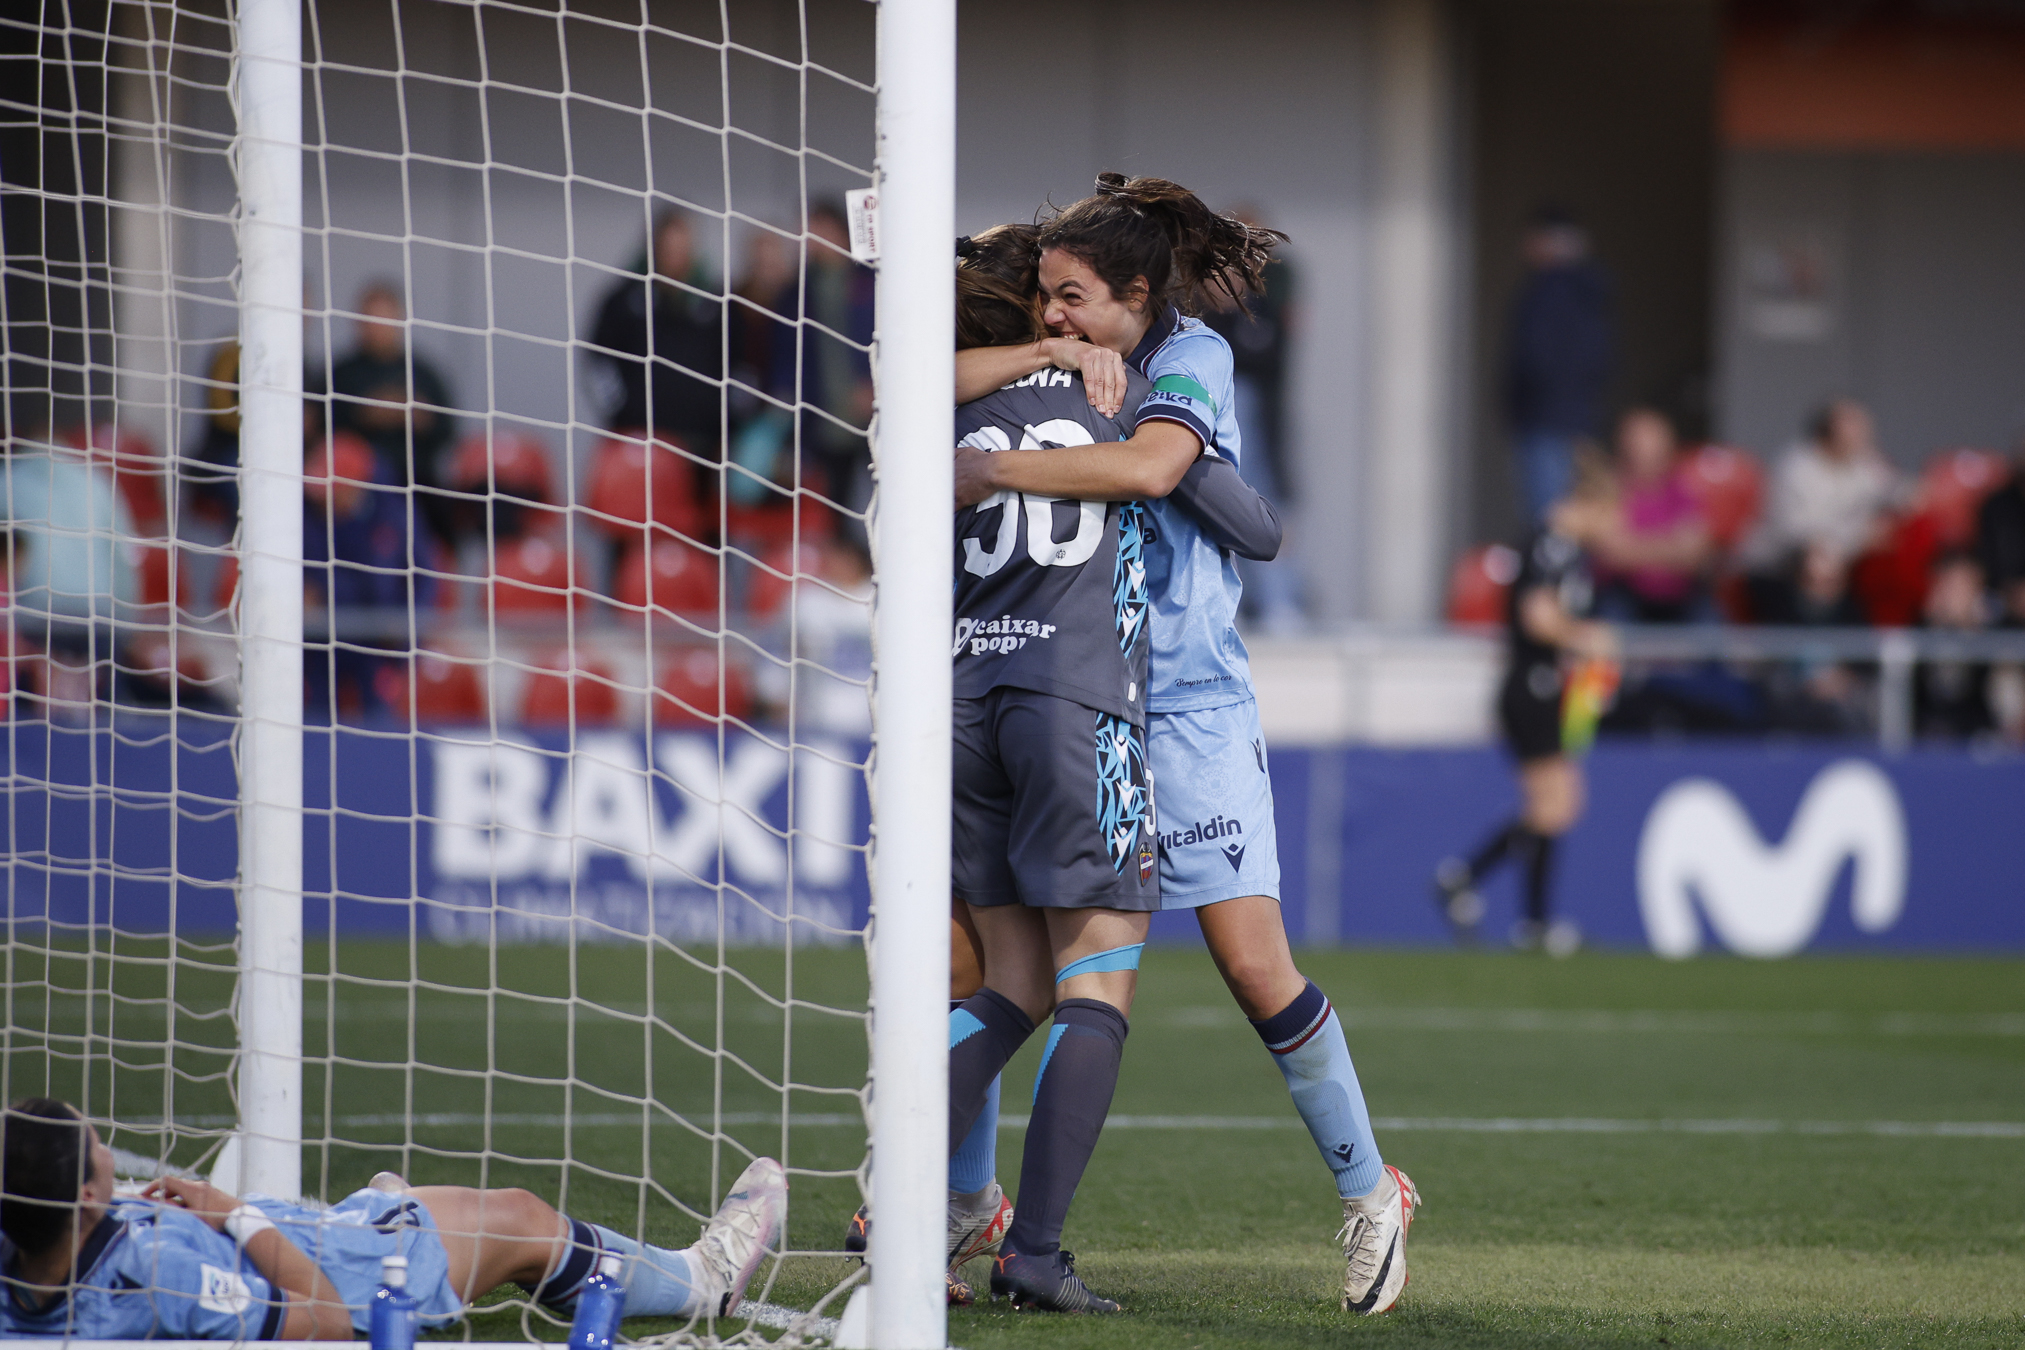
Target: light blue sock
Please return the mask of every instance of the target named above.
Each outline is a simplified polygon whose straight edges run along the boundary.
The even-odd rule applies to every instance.
[[[637,1242],[600,1225],[589,1225],[596,1233],[600,1247],[626,1258],[622,1263],[620,1277],[626,1292],[624,1316],[688,1316],[699,1309],[702,1300],[696,1288],[696,1273],[687,1252],[664,1249]]]
[[[1001,1078],[995,1077],[987,1089],[984,1107],[970,1131],[950,1159],[948,1178],[948,1190],[961,1194],[972,1194],[987,1187],[996,1177],[996,1138],[998,1130]]]
[[[1338,1017],[1322,992],[1310,981],[1291,1005],[1267,1020],[1252,1022],[1286,1081],[1294,1102],[1335,1179],[1340,1196],[1347,1198],[1367,1195],[1380,1181],[1382,1164],[1361,1089]]]

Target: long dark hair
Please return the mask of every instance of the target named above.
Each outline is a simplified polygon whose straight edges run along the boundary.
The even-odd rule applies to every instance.
[[[1255,227],[1212,211],[1194,193],[1168,180],[1106,172],[1097,176],[1097,192],[1059,211],[1039,227],[1038,250],[1059,249],[1086,263],[1122,301],[1143,276],[1151,306],[1173,305],[1191,314],[1215,305],[1219,293],[1237,304],[1246,293],[1263,290],[1263,270],[1271,260],[1271,250],[1289,237],[1282,232]]]
[[[0,1229],[20,1250],[32,1256],[51,1249],[72,1231],[82,1186],[92,1179],[92,1159],[84,1120],[72,1106],[52,1098],[27,1098],[6,1109],[0,1130],[4,1137],[4,1163],[0,1163]]]
[[[958,240],[955,347],[1011,346],[1036,341],[1047,335],[1039,310],[1036,239],[1041,230],[1036,225],[1006,224]]]

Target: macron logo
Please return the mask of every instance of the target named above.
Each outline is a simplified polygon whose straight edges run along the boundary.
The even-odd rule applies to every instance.
[[[1782,843],[1767,845],[1729,789],[1708,779],[1692,778],[1673,784],[1654,803],[1640,836],[1636,865],[1639,906],[1653,951],[1666,958],[1694,956],[1703,943],[1696,902],[1715,937],[1733,952],[1752,957],[1784,957],[1803,949],[1819,929],[1844,859],[1854,859],[1852,917],[1859,930],[1879,933],[1901,916],[1905,897],[1908,849],[1904,816],[1892,782],[1871,763],[1847,759],[1825,768],[1808,784]]]
[[[1221,851],[1222,855],[1230,865],[1234,873],[1238,873],[1241,869],[1243,858],[1246,850],[1244,845],[1232,844],[1224,847]]]

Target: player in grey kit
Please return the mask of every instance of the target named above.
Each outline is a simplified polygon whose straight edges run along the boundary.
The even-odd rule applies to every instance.
[[[1091,1295],[1060,1248],[1061,1229],[1113,1096],[1149,913],[1159,907],[1154,825],[1145,774],[1143,707],[1147,652],[1144,510],[1137,502],[1087,502],[1014,492],[996,494],[959,513],[956,523],[952,880],[983,945],[987,983],[951,1013],[949,1144],[956,1150],[983,1111],[992,1082],[1042,1019],[1053,1014],[1026,1139],[1017,1213],[1004,1233],[991,1287],[1022,1305],[1060,1311],[1116,1311],[1116,1303]],[[1118,440],[1123,428],[1093,408],[1074,373],[1043,371],[958,409],[957,431],[964,444],[986,451]],[[1029,229],[1002,227],[965,243],[958,273],[959,345],[1029,340],[1040,334]]]
[[[1147,910],[1158,907],[1155,842],[1143,747],[1147,649],[1144,508],[1137,502],[1082,501],[1015,492],[996,495],[958,513],[956,535],[953,879],[957,914],[955,969],[974,973],[952,992],[952,1161],[948,1254],[953,1269],[1004,1244],[992,1287],[1026,1305],[1059,1310],[1109,1311],[1117,1305],[1088,1295],[1059,1246],[1063,1218],[1109,1105]],[[1032,373],[959,409],[956,428],[964,444],[987,451],[1117,440],[1124,425],[1093,408],[1079,376],[1065,369]],[[1004,226],[960,242],[958,347],[1030,340],[1039,331],[1032,226]],[[1278,518],[1228,462],[1206,458],[1192,466],[1174,495],[1216,536],[1250,557],[1271,558],[1281,542]],[[1016,1214],[994,1180],[997,1071],[1052,1008],[1056,1019],[1036,1091]],[[866,1210],[860,1209],[845,1240],[847,1251],[866,1246]],[[1134,374],[1122,412],[1127,419],[1151,384]],[[951,1275],[950,1301],[967,1304],[971,1291]]]

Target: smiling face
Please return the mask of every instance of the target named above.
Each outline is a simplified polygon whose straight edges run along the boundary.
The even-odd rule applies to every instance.
[[[1057,334],[1078,337],[1128,356],[1150,328],[1151,316],[1144,279],[1138,277],[1135,289],[1122,298],[1082,260],[1060,249],[1044,250],[1039,261],[1039,281],[1044,323]]]

